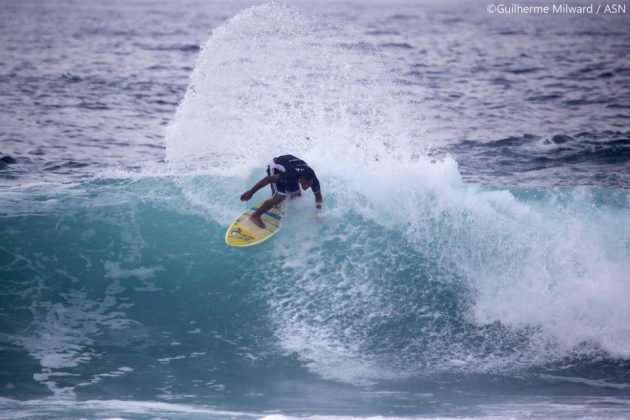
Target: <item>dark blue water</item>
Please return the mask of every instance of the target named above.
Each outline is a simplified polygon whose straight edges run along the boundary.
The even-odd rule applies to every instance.
[[[630,222],[630,79],[628,15],[489,15],[484,2],[191,2],[3,2],[0,20],[0,418],[366,418],[626,418],[630,412]],[[270,241],[248,250],[228,248],[223,240],[226,227],[245,207],[237,198],[260,178],[269,157],[291,152],[307,160],[319,174],[325,199],[323,217],[315,218],[310,193],[290,205],[284,229]]]

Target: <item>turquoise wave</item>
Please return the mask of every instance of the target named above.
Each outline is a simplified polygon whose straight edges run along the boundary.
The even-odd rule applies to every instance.
[[[3,190],[0,224],[4,239],[0,249],[3,381],[12,385],[6,394],[30,398],[52,394],[61,397],[127,393],[138,398],[182,398],[186,395],[223,396],[226,390],[258,389],[279,376],[360,385],[374,385],[419,380],[434,375],[483,374],[513,375],[525,372],[552,372],[571,361],[587,371],[596,363],[619,364],[629,356],[627,320],[628,216],[628,192],[585,189],[548,190],[536,189],[492,190],[459,183],[438,195],[418,187],[407,196],[416,212],[406,212],[405,203],[371,202],[363,194],[327,195],[325,216],[316,219],[310,196],[290,204],[284,229],[272,240],[250,249],[234,249],[223,244],[230,213],[235,217],[243,208],[238,192],[249,181],[199,174],[89,180],[78,184],[25,186]]]

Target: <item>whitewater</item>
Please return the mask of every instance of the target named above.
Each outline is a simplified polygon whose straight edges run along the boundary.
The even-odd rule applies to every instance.
[[[124,35],[108,27],[75,29],[77,38],[105,32],[101,45],[106,69],[93,76],[38,77],[33,67],[18,76],[3,63],[3,101],[12,102],[13,82],[27,93],[31,83],[67,86],[68,104],[54,108],[48,95],[0,112],[3,125],[0,195],[0,418],[626,418],[630,412],[630,195],[628,191],[629,136],[623,110],[627,108],[628,74],[625,60],[615,62],[617,41],[602,44],[607,65],[592,64],[604,78],[585,75],[584,86],[618,83],[606,109],[589,119],[594,101],[576,97],[532,99],[515,113],[516,91],[534,95],[552,72],[525,65],[519,70],[502,59],[512,37],[527,37],[530,22],[508,34],[489,60],[505,74],[496,97],[501,106],[487,106],[485,120],[471,113],[485,102],[482,81],[461,82],[457,60],[462,48],[451,25],[468,34],[484,10],[467,19],[467,8],[446,19],[439,4],[396,3],[392,12],[383,4],[333,6],[278,2],[209,7],[192,1],[184,13],[158,2],[155,14],[138,14],[148,6],[140,2],[127,6],[115,3],[103,12],[112,19],[129,19]],[[287,204],[287,218],[280,233],[259,246],[239,250],[224,245],[225,229],[246,206],[238,197],[261,178],[271,157],[288,153],[301,157],[317,171],[324,197],[324,212],[317,218],[310,192]],[[156,55],[140,67],[105,40],[121,35]],[[113,111],[128,92],[156,106],[140,116],[132,109]],[[196,22],[201,48],[190,47],[172,17]],[[104,90],[101,107],[93,108],[94,134],[80,111],[95,92]],[[34,106],[46,110],[49,121],[30,122],[25,113]],[[135,80],[141,67],[162,81],[157,86]],[[92,6],[76,9],[62,2],[61,11],[94,17]],[[471,92],[460,112],[453,85]],[[614,33],[614,25],[596,24],[591,33]],[[443,52],[433,65],[445,66],[442,74],[422,59]],[[179,89],[163,93],[176,76],[184,76]],[[411,28],[438,31],[423,40]],[[31,11],[15,6],[13,17],[30,16]],[[169,22],[158,36],[153,31],[160,18]],[[570,90],[556,81],[555,96]],[[190,10],[209,10],[205,21]],[[119,65],[118,81],[106,74]],[[558,44],[541,47],[551,56]],[[166,60],[187,62],[168,68]],[[251,200],[268,197],[266,188]],[[27,121],[19,126],[11,112]]]

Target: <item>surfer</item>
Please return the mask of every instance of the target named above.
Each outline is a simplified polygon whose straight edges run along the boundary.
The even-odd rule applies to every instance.
[[[305,190],[311,188],[314,193],[317,211],[320,211],[323,199],[321,194],[320,185],[313,169],[306,164],[303,160],[291,155],[285,155],[274,158],[272,163],[267,166],[267,176],[254,185],[252,188],[241,195],[241,201],[247,201],[259,190],[271,183],[272,197],[263,203],[255,212],[250,215],[250,220],[259,227],[264,228],[265,226],[260,217],[263,213],[283,201],[288,195],[291,199],[301,195],[300,187]]]

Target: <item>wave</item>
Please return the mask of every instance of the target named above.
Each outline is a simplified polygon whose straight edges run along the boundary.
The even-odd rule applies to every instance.
[[[624,191],[523,189],[494,190],[463,183],[452,160],[392,168],[387,185],[371,183],[374,173],[342,177],[331,167],[317,168],[324,174],[321,184],[338,186],[326,194],[326,216],[317,222],[309,196],[291,204],[283,231],[273,240],[247,251],[228,248],[222,241],[228,222],[243,209],[238,200],[246,181],[209,175],[187,175],[116,180],[99,180],[73,185],[16,188],[6,193],[1,209],[6,244],[2,247],[3,309],[13,320],[9,342],[27,351],[39,364],[39,379],[61,395],[95,379],[54,376],[107,356],[112,340],[117,348],[155,346],[155,363],[169,364],[182,358],[198,364],[196,353],[204,353],[201,357],[230,362],[219,377],[229,382],[228,370],[250,369],[245,360],[269,359],[256,362],[266,368],[291,355],[320,377],[359,384],[449,372],[510,372],[548,366],[568,359],[624,359],[630,356],[628,318],[628,195]],[[168,332],[164,344],[155,343],[158,325]],[[412,174],[424,181],[413,184],[404,183]],[[214,343],[199,345],[199,334]],[[110,375],[131,375],[125,368]]]

